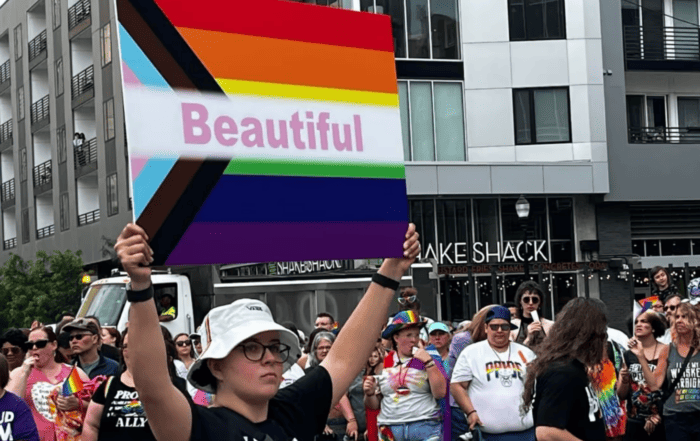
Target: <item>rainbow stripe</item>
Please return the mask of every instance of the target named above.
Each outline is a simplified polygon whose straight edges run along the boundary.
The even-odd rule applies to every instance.
[[[194,158],[183,153],[153,154],[153,145],[136,136],[130,143],[135,217],[150,237],[156,265],[236,263],[271,261],[367,258],[400,256],[402,239],[408,223],[407,199],[391,21],[387,16],[277,0],[205,0],[194,8],[183,0],[123,0],[118,2],[119,34],[127,118],[127,137],[132,138],[129,115],[140,111],[128,98],[144,87],[166,94],[185,89],[197,89],[229,96],[239,110],[252,103],[266,109],[297,109],[279,118],[279,140],[284,128],[290,147],[252,148],[243,141],[245,123],[238,119],[241,140],[226,159]],[[303,118],[304,135],[292,134],[291,116],[296,112]],[[341,115],[325,133],[320,128],[323,112]],[[297,141],[293,136],[306,136],[307,148]],[[269,143],[270,118],[265,127]],[[158,151],[172,150],[171,142]],[[341,137],[348,146],[342,150]],[[163,126],[155,121],[150,127]]]
[[[70,374],[68,376],[64,381],[62,388],[62,396],[69,396],[78,392],[84,389],[84,384],[77,371],[75,365],[74,365],[71,370]]]
[[[592,374],[592,384],[597,396],[603,414],[607,437],[613,438],[624,435],[627,420],[626,413],[619,400],[615,389],[615,385],[617,380],[615,367],[610,360],[605,360],[601,370]]]

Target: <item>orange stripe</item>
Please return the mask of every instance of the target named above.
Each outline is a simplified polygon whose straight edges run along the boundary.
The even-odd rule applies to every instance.
[[[393,53],[365,49],[361,49],[226,33],[185,28],[177,28],[181,34],[213,76],[219,78],[322,87],[376,92],[397,93],[397,86]]]

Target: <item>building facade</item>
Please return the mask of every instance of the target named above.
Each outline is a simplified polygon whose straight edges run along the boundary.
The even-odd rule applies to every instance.
[[[3,247],[0,258],[3,262],[13,253],[32,260],[38,250],[81,250],[84,261],[90,266],[109,266],[114,241],[124,224],[131,220],[120,73],[116,37],[114,2],[82,0],[42,0],[38,1],[10,0],[0,8],[0,166]]]
[[[410,215],[423,237],[423,267],[430,278],[420,289],[425,313],[434,318],[456,320],[469,317],[485,304],[513,301],[517,285],[528,277],[541,281],[546,293],[544,316],[553,317],[570,298],[586,295],[603,298],[611,309],[612,324],[622,329],[633,297],[648,294],[648,270],[655,265],[673,265],[680,279],[691,278],[700,262],[700,230],[691,219],[700,209],[692,188],[693,172],[700,167],[700,69],[697,0],[628,0],[602,1],[566,0],[307,0],[323,6],[390,15],[394,40]],[[103,0],[10,0],[0,7],[0,146],[2,193],[3,262],[13,252],[32,259],[37,250],[82,249],[85,262],[103,272],[112,265],[111,243],[132,216],[118,63],[114,4]],[[260,283],[261,297],[278,303],[277,311],[299,302],[290,294],[268,296],[264,282],[287,277],[304,277],[309,311],[328,310],[342,321],[354,305],[342,290],[319,293],[311,288],[314,280],[359,274],[377,266],[372,260],[336,263],[277,263],[221,267],[223,285],[239,282]],[[528,216],[519,219],[515,205],[522,194],[530,204]],[[290,315],[303,328],[312,324]],[[220,287],[235,295],[233,285]]]

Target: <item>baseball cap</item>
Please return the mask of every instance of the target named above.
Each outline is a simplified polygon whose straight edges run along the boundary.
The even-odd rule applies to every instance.
[[[489,323],[491,321],[495,319],[501,319],[509,322],[512,330],[519,329],[511,323],[511,315],[509,309],[499,305],[498,305],[491,308],[488,312],[485,319],[485,323]]]
[[[69,333],[73,330],[79,330],[88,331],[95,335],[99,334],[99,330],[96,324],[90,320],[85,318],[79,318],[69,323],[62,328],[62,331],[65,331]]]
[[[298,336],[291,331],[275,322],[267,305],[259,300],[249,299],[240,299],[228,305],[221,306],[213,309],[207,314],[199,331],[202,336],[202,342],[203,350],[200,356],[188,371],[187,379],[196,388],[209,393],[215,393],[215,385],[211,383],[212,376],[206,360],[211,359],[224,359],[237,346],[244,341],[262,332],[273,331],[279,332],[280,342],[290,347],[290,356],[284,364],[283,371],[287,371],[298,359],[301,355]]]
[[[449,328],[444,323],[438,322],[434,322],[429,326],[428,330],[428,334],[430,334],[435,331],[441,331],[449,334],[450,332]]]

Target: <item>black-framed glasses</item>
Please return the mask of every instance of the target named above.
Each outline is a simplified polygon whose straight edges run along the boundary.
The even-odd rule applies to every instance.
[[[175,342],[177,346],[182,347],[191,346],[192,342],[191,340],[182,340],[182,341]]]
[[[35,347],[38,349],[42,349],[46,347],[49,342],[46,338],[42,340],[32,341],[27,341],[25,344],[25,350],[27,351],[31,350]]]
[[[524,303],[537,305],[540,301],[540,298],[537,296],[526,296],[522,297],[522,302]]]
[[[267,349],[278,362],[286,362],[290,354],[290,346],[282,343],[275,343],[268,345],[263,345],[262,343],[255,341],[248,341],[250,342],[243,343],[238,346],[242,348],[245,357],[249,360],[255,362],[262,360]]]
[[[672,312],[675,312],[677,305],[667,305],[663,307],[664,312],[668,311]]]
[[[19,354],[22,350],[20,347],[16,346],[10,346],[12,347],[2,348],[2,354],[6,356],[11,355],[9,354],[15,355],[19,355]]]
[[[501,331],[508,331],[512,330],[510,324],[490,324],[488,325],[491,330],[492,331],[496,332],[500,330]]]
[[[413,303],[416,301],[417,297],[416,295],[413,295],[407,298],[403,297],[399,297],[397,300],[399,304],[404,305],[408,302],[409,303]]]
[[[69,341],[80,340],[81,340],[86,336],[93,335],[88,333],[84,333],[82,334],[78,334],[72,335],[69,337]]]

